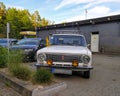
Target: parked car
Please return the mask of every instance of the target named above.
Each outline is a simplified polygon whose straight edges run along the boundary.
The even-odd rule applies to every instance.
[[[0,46],[5,47],[7,47],[8,46],[7,41],[8,43],[7,38],[0,38]],[[16,44],[18,40],[16,39],[10,39],[12,38],[8,39],[9,41],[9,46],[15,45]]]
[[[36,68],[43,67],[48,69],[48,68],[53,72],[51,73],[68,74],[72,74],[74,71],[82,73],[85,78],[89,78],[90,76],[90,71],[93,67],[92,66],[92,56],[91,52],[87,47],[86,40],[84,36],[79,34],[53,34],[51,37],[51,46],[47,47],[44,48],[37,51],[37,64],[34,64],[38,67]]]
[[[37,50],[42,48],[46,46],[45,40],[41,38],[25,38],[27,39],[22,39],[18,41],[16,45],[10,47],[10,50],[22,50],[22,51],[24,58],[25,61],[31,61],[36,60],[36,54]]]

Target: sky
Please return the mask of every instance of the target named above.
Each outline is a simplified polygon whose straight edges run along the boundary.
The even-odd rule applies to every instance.
[[[87,19],[96,18],[107,16],[116,15],[120,15],[120,0],[0,0],[0,2],[3,2],[5,4],[7,8],[10,7],[14,7],[18,9],[28,9],[30,13],[32,13],[37,10],[39,11],[40,15],[42,18],[45,17],[47,19],[55,22],[55,24],[66,22],[78,21]]]

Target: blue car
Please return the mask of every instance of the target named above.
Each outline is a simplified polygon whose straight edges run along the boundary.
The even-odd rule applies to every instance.
[[[37,50],[38,50],[46,46],[46,43],[44,39],[40,38],[25,38],[27,39],[22,39],[18,41],[16,45],[10,47],[10,50],[22,50],[22,51],[24,58],[23,57],[24,61],[32,61],[36,60],[36,54]]]
[[[7,39],[8,38],[0,38],[0,46],[5,47],[7,47],[8,45],[8,43],[6,42],[8,42]],[[16,45],[14,44],[16,44],[18,40],[16,39],[11,39],[10,37],[9,41],[9,46]]]

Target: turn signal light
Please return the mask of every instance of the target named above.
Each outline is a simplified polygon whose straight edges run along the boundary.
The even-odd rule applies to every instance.
[[[75,60],[72,62],[72,66],[77,67],[78,66],[78,62],[79,61]]]
[[[50,65],[52,65],[52,60],[47,60],[47,64]]]

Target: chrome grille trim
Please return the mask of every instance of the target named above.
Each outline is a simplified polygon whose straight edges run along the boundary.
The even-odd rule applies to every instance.
[[[52,62],[73,62],[71,61],[76,60],[80,62],[78,63],[82,63],[82,55],[66,55],[58,54],[60,55],[54,54],[46,54],[47,60],[50,59],[54,61]]]

